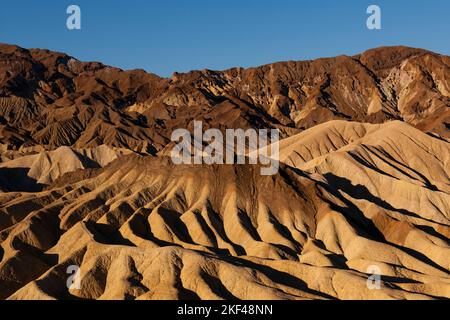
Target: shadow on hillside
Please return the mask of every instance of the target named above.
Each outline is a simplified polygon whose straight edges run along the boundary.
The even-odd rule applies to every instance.
[[[45,185],[39,183],[34,179],[28,176],[29,168],[0,168],[0,189],[7,192],[38,192],[42,191]]]
[[[431,221],[405,209],[399,209],[394,207],[390,204],[382,199],[374,195],[363,185],[353,185],[350,180],[330,173],[323,175],[327,182],[313,180],[317,184],[342,202],[345,206],[340,206],[333,202],[325,198],[322,199],[329,204],[332,209],[344,215],[349,223],[355,230],[358,235],[362,235],[372,240],[386,243],[431,266],[447,274],[450,274],[448,270],[433,261],[424,254],[415,250],[387,241],[382,233],[373,222],[373,221],[366,217],[362,211],[353,203],[341,194],[344,193],[355,199],[365,200],[377,205],[381,208],[409,216],[429,221]],[[293,167],[289,167],[290,170],[307,179],[312,180],[307,174],[301,170]],[[429,234],[438,233],[433,229],[434,233],[425,228],[418,228]]]
[[[340,207],[334,204],[335,208],[338,211],[344,214],[347,218],[351,218],[353,222],[358,224],[363,223],[368,231],[373,235],[375,235],[391,245],[417,259],[447,274],[450,274],[448,270],[439,265],[433,261],[424,254],[415,250],[387,241],[372,221],[364,216],[363,212],[357,207],[343,196],[339,191],[343,192],[355,199],[365,200],[371,202],[384,209],[406,215],[412,217],[428,220],[416,214],[405,209],[399,209],[394,207],[389,203],[374,195],[363,185],[353,185],[350,180],[330,173],[324,175],[329,184],[320,184],[329,192],[344,203],[348,207]]]

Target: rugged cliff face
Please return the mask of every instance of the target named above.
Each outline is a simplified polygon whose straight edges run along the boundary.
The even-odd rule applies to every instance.
[[[193,119],[204,121],[212,127],[275,127],[280,129],[286,137],[318,124],[334,119],[341,119],[374,123],[395,119],[404,121],[424,131],[432,131],[448,138],[450,121],[450,97],[449,78],[450,58],[422,50],[402,47],[392,47],[375,49],[353,57],[344,56],[312,61],[277,63],[256,68],[221,71],[195,71],[185,74],[175,74],[168,80],[140,70],[124,71],[97,63],[84,63],[63,54],[37,49],[29,50],[7,45],[0,45],[0,117],[3,135],[1,141],[9,150],[38,145],[50,150],[60,146],[93,147],[103,144],[131,149],[137,152],[153,154],[169,143],[171,132],[178,127],[189,128]]]
[[[418,49],[399,47],[374,49],[353,57],[339,57],[310,61],[277,63],[256,68],[219,71],[195,71],[166,79],[141,71],[124,71],[97,63],[84,63],[59,53],[0,45],[0,140],[2,144],[0,170],[0,299],[220,299],[355,299],[394,298],[421,299],[450,298],[450,149],[449,136],[450,110],[450,58]],[[167,155],[172,131],[178,127],[192,130],[193,120],[200,120],[209,128],[280,128],[280,170],[275,176],[261,176],[258,165],[175,165]],[[82,277],[79,289],[67,289],[67,266],[79,265]],[[366,280],[374,266],[381,274],[380,289],[370,290]]]

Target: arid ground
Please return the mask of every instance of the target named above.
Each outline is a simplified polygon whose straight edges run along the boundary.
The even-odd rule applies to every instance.
[[[381,47],[357,55],[296,62],[282,62],[249,69],[236,68],[223,71],[201,70],[164,78],[139,70],[125,71],[95,62],[81,62],[65,54],[0,44],[0,299],[441,299],[450,297],[450,57],[407,47]],[[202,121],[206,128],[279,129],[280,167],[276,176],[262,176],[258,165],[175,165],[170,157],[172,131],[179,128],[193,129],[193,120]],[[80,288],[67,288],[68,266],[80,266]],[[375,267],[381,274],[379,289],[368,286],[368,278]]]

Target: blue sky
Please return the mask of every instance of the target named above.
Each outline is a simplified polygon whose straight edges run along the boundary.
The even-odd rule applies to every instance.
[[[309,59],[344,54],[355,54],[370,48],[386,45],[405,45],[424,48],[444,54],[450,54],[450,0],[371,0],[309,0],[125,0],[30,0],[14,1],[3,1],[0,12],[0,42],[15,44],[28,48],[44,48],[65,52],[81,60],[98,61],[125,69],[141,68],[163,76],[169,76],[175,71],[182,72],[194,69],[224,69],[235,66],[249,67],[277,61]],[[78,4],[82,11],[82,31],[69,31],[66,27],[66,10],[69,4]],[[380,5],[382,12],[382,30],[371,31],[366,28],[366,9],[371,4]]]

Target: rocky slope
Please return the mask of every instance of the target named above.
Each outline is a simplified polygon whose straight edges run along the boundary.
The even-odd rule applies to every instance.
[[[220,71],[195,71],[165,79],[140,71],[124,71],[97,63],[84,63],[59,53],[0,45],[0,139],[2,144],[0,170],[0,299],[437,299],[450,298],[450,213],[449,58],[422,50],[400,47],[374,49],[357,56],[271,64],[257,68]],[[192,120],[202,120],[206,126],[217,128],[279,128],[284,139],[279,142],[281,166],[277,175],[261,177],[259,165],[176,165],[166,156],[172,131],[177,128],[192,128]],[[81,287],[67,289],[68,266],[80,265]],[[366,283],[374,267],[381,271],[380,289],[370,289]]]
[[[132,155],[121,157],[103,168],[93,169],[89,174],[79,171],[61,177],[43,191],[35,193],[11,192],[1,194],[0,234],[2,253],[0,268],[1,297],[15,299],[80,298],[99,299],[214,298],[266,299],[337,298],[341,299],[396,298],[424,299],[450,297],[450,192],[449,175],[450,147],[448,142],[427,135],[401,122],[373,125],[336,121],[331,121],[281,142],[281,154],[285,163],[276,176],[261,176],[257,167],[251,165],[177,166],[165,157],[154,158]],[[81,290],[66,290],[66,267],[73,264],[81,266]],[[369,290],[366,285],[368,266],[380,267],[382,275],[382,290]]]
[[[168,79],[138,70],[126,71],[96,63],[81,62],[64,54],[35,49],[30,50],[3,44],[0,49],[0,141],[6,149],[18,149],[38,145],[50,150],[63,146],[90,148],[103,144],[130,149],[143,154],[154,154],[169,143],[171,132],[177,128],[192,128],[192,120],[202,120],[211,127],[219,128],[277,127],[287,137],[318,124],[334,119],[340,119],[376,123],[394,119],[402,120],[424,131],[431,131],[449,138],[450,114],[450,58],[423,50],[403,47],[391,47],[375,49],[353,57],[344,56],[308,61],[277,63],[256,68],[215,71],[206,70],[174,75]]]

